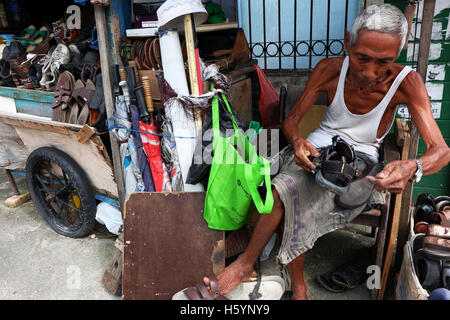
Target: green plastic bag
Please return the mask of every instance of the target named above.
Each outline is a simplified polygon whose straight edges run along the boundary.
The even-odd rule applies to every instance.
[[[219,98],[215,97],[212,104],[213,132],[213,151],[214,155],[208,185],[205,203],[204,217],[211,229],[227,231],[240,229],[246,224],[251,216],[250,207],[253,201],[260,214],[267,214],[271,213],[274,201],[271,187],[270,164],[268,160],[257,155],[256,149],[249,141],[242,131],[240,131],[232,114],[230,106],[223,93],[221,96],[226,105],[233,123],[234,132],[232,136],[225,138],[220,135],[219,118]],[[257,189],[264,180],[266,184],[267,191],[264,203]]]

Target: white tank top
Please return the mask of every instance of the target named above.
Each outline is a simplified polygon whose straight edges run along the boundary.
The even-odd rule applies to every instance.
[[[344,86],[349,64],[349,56],[344,59],[336,93],[333,101],[329,107],[327,108],[319,128],[310,134],[307,139],[316,149],[326,147],[332,144],[332,136],[339,135],[350,144],[355,146],[355,150],[368,155],[375,162],[379,162],[379,148],[382,141],[389,132],[389,130],[379,139],[377,137],[377,132],[382,118],[392,98],[395,94],[401,83],[412,69],[406,65],[398,75],[387,93],[380,103],[372,110],[365,114],[359,115],[351,113],[346,106],[344,98]],[[393,118],[390,128],[395,120]]]

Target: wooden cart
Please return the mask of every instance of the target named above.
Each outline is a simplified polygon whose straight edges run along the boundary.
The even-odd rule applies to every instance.
[[[64,235],[74,237],[84,236],[91,232],[95,222],[96,200],[104,201],[119,208],[117,185],[111,160],[100,135],[91,128],[70,124],[51,121],[51,105],[54,95],[51,93],[9,88],[0,88],[0,164],[9,178],[12,189],[17,199],[18,191],[12,174],[26,176],[32,200],[39,212],[55,231]]]

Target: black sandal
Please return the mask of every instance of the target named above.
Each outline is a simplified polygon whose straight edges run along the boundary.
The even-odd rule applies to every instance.
[[[332,273],[331,277],[334,283],[348,289],[354,289],[367,280],[367,273],[362,270],[358,270],[352,267],[348,266],[344,266]]]

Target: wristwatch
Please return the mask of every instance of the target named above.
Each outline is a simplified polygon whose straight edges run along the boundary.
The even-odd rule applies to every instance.
[[[417,159],[415,159],[415,161],[417,165],[417,169],[414,175],[410,181],[413,183],[418,183],[421,179],[423,175],[423,172],[421,162]]]

